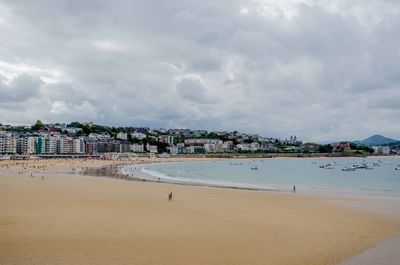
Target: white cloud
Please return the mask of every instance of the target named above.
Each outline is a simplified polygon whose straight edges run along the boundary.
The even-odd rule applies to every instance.
[[[47,83],[57,83],[62,81],[60,80],[66,80],[65,75],[60,71],[56,69],[52,69],[42,68],[35,65],[22,63],[9,62],[1,61],[0,59],[0,74],[7,78],[10,81],[17,76],[21,74],[26,74],[36,76],[40,78]]]
[[[52,114],[63,117],[64,118],[71,118],[80,119],[84,117],[88,118],[89,119],[94,119],[98,118],[98,114],[96,109],[92,104],[87,101],[84,101],[79,104],[65,103],[67,102],[55,100],[57,101],[55,101],[51,103],[50,114]]]

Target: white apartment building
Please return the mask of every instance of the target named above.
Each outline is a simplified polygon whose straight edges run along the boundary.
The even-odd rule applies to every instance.
[[[374,153],[377,154],[385,155],[389,155],[391,151],[391,148],[388,146],[373,146],[372,148],[374,149]]]
[[[141,140],[145,138],[146,138],[146,134],[138,132],[133,132],[135,133],[131,133],[132,138],[138,139]]]
[[[156,145],[152,145],[148,144],[146,146],[146,150],[151,153],[157,153],[158,151],[158,149]]]
[[[166,149],[168,149],[170,154],[176,155],[179,154],[179,147],[177,146],[171,146]]]
[[[233,151],[233,147],[234,147],[233,141],[225,141],[224,143],[223,141],[222,148],[222,152],[228,152]]]
[[[123,132],[119,132],[118,134],[117,132],[116,139],[123,140],[127,140],[128,138],[128,134]]]
[[[98,133],[91,133],[87,136],[90,138],[94,140],[105,140],[110,138],[110,135],[106,133],[96,134]]]
[[[64,130],[69,134],[77,134],[78,132],[82,131],[82,128],[68,127],[67,127],[62,130]]]
[[[78,154],[83,154],[85,151],[85,144],[83,140],[84,139],[79,138],[77,139],[73,139],[73,152],[71,153]]]
[[[16,137],[14,134],[7,132],[0,132],[0,153],[14,154],[17,150],[17,142]]]
[[[57,152],[57,147],[58,139],[57,137],[47,136],[43,138],[42,143],[42,150],[43,154],[56,154]]]
[[[204,144],[204,147],[205,153],[216,153],[216,144],[212,144],[208,143],[210,144]]]
[[[195,138],[193,139],[187,139],[183,142],[185,142],[185,145],[195,145],[214,144],[223,144],[223,141],[219,139],[204,139],[200,138],[200,139]]]
[[[257,142],[253,142],[249,144],[247,143],[238,144],[236,147],[238,149],[242,151],[256,151],[260,150],[260,144]]]
[[[133,144],[131,145],[130,146],[130,151],[133,152],[144,152],[144,145],[142,144]]]
[[[237,144],[236,147],[238,150],[245,151],[250,151],[250,144],[243,143],[241,144]]]

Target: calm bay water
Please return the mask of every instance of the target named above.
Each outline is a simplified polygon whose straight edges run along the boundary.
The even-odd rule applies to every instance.
[[[141,169],[142,177],[147,176],[165,181],[222,186],[267,189],[283,191],[290,191],[295,184],[298,191],[322,193],[373,195],[380,195],[400,197],[400,170],[394,170],[400,163],[400,158],[320,158],[314,159],[293,158],[289,159],[252,159],[192,162],[176,162],[148,164]],[[363,163],[367,164],[371,169],[358,169],[354,171],[341,171],[346,167]],[[318,166],[332,164],[326,169]],[[257,171],[252,169],[257,166]]]

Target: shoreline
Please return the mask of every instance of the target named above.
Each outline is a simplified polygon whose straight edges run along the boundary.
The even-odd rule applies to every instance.
[[[162,174],[160,176],[156,171],[152,174],[148,172],[143,172],[144,167],[149,164],[166,163],[204,162],[210,161],[233,160],[231,159],[194,159],[172,160],[168,159],[145,161],[141,161],[131,162],[127,164],[119,165],[114,166],[110,171],[108,166],[94,168],[94,170],[83,172],[83,175],[98,177],[106,177],[130,181],[146,182],[177,185],[199,187],[239,190],[244,190],[266,192],[274,192],[286,194],[293,194],[291,189],[286,189],[240,183],[212,182],[204,182],[193,179],[188,179],[182,180]],[[296,194],[322,197],[327,198],[333,198],[332,203],[342,207],[379,214],[398,217],[400,216],[400,198],[385,194],[366,194],[362,192],[354,193],[354,191],[346,191],[339,192],[332,190],[305,189],[300,191],[297,189]],[[135,171],[130,173],[122,171],[128,167],[136,167]]]
[[[156,170],[147,169],[146,166],[155,164],[176,163],[181,163],[219,161],[235,161],[243,159],[202,159],[198,160],[194,159],[182,159],[184,160],[168,159],[156,160],[150,161],[134,162],[120,166],[113,173],[109,174],[103,173],[110,177],[123,178],[130,180],[147,181],[176,184],[215,187],[240,189],[265,191],[288,192],[292,192],[292,187],[285,188],[259,185],[255,184],[250,184],[239,182],[220,181],[204,180],[203,179],[176,177],[167,175]],[[303,189],[299,192],[304,192],[305,194],[318,195],[357,197],[390,198],[396,198],[400,199],[392,194],[388,193],[373,192],[368,194],[364,191],[370,189],[363,188],[359,190],[350,189],[346,189],[339,191],[323,187],[308,187],[307,189]]]
[[[391,265],[398,265],[400,258],[400,254],[398,251],[400,244],[400,235],[395,235],[397,236],[390,237],[366,250],[347,259],[339,264],[337,265],[374,265],[378,264]]]

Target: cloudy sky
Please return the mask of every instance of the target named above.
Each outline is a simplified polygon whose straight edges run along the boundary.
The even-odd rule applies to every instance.
[[[323,141],[347,139],[362,139],[376,133],[400,139],[400,2],[396,0],[181,0],[112,1],[49,0],[0,0],[0,124],[31,124],[38,119],[48,122],[89,121],[116,126],[139,126],[220,130],[236,130],[283,138],[295,134],[303,140]]]

